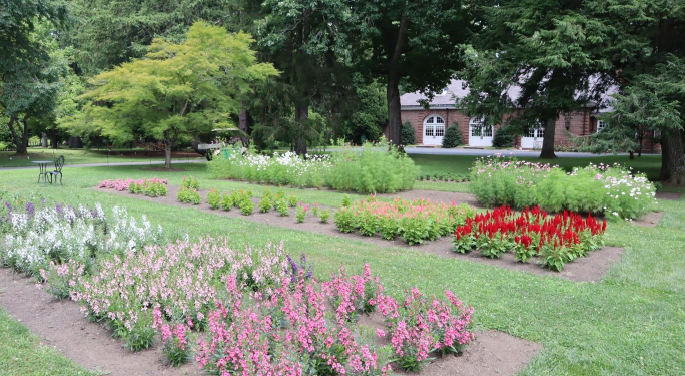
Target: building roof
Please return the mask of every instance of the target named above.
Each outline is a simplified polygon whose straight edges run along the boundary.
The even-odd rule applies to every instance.
[[[469,89],[463,80],[452,80],[443,93],[437,93],[429,104],[429,109],[447,109],[455,108],[456,101],[465,97],[469,93]],[[427,100],[427,96],[419,91],[403,94],[400,99],[401,103],[401,108],[406,110],[413,109],[423,109],[422,100]],[[610,103],[612,100],[611,95],[617,92],[616,87],[611,87],[602,97],[603,107],[598,110],[601,112],[610,111],[611,108]],[[512,86],[508,93],[510,98],[514,103],[518,98],[521,89],[516,86]]]

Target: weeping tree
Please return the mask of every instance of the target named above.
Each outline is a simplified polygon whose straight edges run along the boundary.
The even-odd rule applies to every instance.
[[[271,64],[256,62],[255,52],[249,48],[253,41],[249,35],[244,33],[230,34],[222,27],[209,25],[203,22],[197,22],[188,30],[186,40],[181,43],[172,43],[163,39],[155,39],[144,58],[125,63],[111,70],[101,73],[91,80],[92,88],[81,97],[86,103],[82,111],[66,122],[76,127],[91,127],[114,141],[125,142],[134,140],[141,135],[162,140],[165,146],[165,167],[171,167],[171,151],[179,141],[188,139],[194,134],[208,131],[212,129],[234,127],[231,116],[237,113],[240,101],[250,92],[252,83],[276,75],[276,71]]]

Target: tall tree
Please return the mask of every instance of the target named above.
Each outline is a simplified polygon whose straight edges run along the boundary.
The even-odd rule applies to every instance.
[[[29,130],[29,120],[33,117],[43,116],[54,108],[56,94],[59,87],[60,66],[51,61],[48,46],[53,35],[52,28],[62,26],[66,19],[66,7],[60,2],[48,0],[2,0],[0,4],[1,13],[0,18],[0,110],[8,120],[6,124],[10,131],[18,154],[25,154],[27,150]]]
[[[294,114],[289,133],[293,135],[294,149],[297,154],[305,154],[307,150],[307,139],[315,130],[308,118],[312,106],[320,106],[326,98],[330,102],[333,94],[340,90],[344,80],[348,54],[346,31],[351,15],[349,7],[341,0],[265,0],[261,11],[262,18],[257,21],[258,42],[266,60],[271,61],[282,74],[277,82],[280,87],[277,92],[270,94],[281,97],[274,102],[279,102],[281,106],[290,106]],[[280,120],[287,123],[289,116]]]
[[[231,15],[233,1],[217,0],[179,0],[171,1],[149,0],[132,1],[128,0],[73,0],[70,5],[76,21],[66,34],[63,42],[76,48],[76,61],[86,74],[90,75],[145,55],[148,47],[154,38],[164,38],[175,43],[183,41],[188,28],[196,21],[202,20],[215,25],[224,25],[224,21]]]
[[[470,7],[460,0],[366,0],[346,2],[355,16],[349,36],[353,51],[352,61],[356,66],[357,71],[373,79],[383,76],[387,89],[388,119],[385,132],[390,141],[398,145],[401,143],[401,118],[400,87],[401,83],[408,90],[422,90],[429,94],[442,91],[453,77],[453,73],[462,66],[462,51],[459,46],[467,40],[471,32]]]
[[[165,167],[171,167],[171,151],[178,141],[188,138],[195,133],[233,125],[230,117],[238,112],[240,100],[250,91],[250,83],[278,74],[272,64],[256,63],[255,52],[250,49],[252,38],[245,33],[230,34],[222,27],[197,22],[189,29],[185,42],[176,44],[160,38],[154,40],[144,58],[125,63],[92,79],[93,89],[82,96],[88,101],[83,111],[72,118],[71,123],[76,126],[87,124],[98,129],[103,135],[120,142],[130,141],[141,135],[163,140],[165,147]]]
[[[611,71],[610,51],[617,48],[610,37],[613,30],[611,26],[595,18],[587,17],[591,10],[585,1],[527,0],[511,2],[495,1],[481,2],[478,13],[484,29],[472,40],[473,47],[470,51],[468,64],[463,74],[471,90],[464,103],[469,113],[483,117],[491,124],[500,122],[504,114],[517,110],[517,116],[511,120],[511,126],[522,132],[532,124],[542,124],[545,128],[541,158],[554,158],[555,124],[560,114],[574,111],[590,105],[597,105],[613,81],[615,73]]]
[[[610,126],[620,126],[627,127],[640,125],[660,133],[662,152],[662,162],[661,179],[669,183],[678,184],[685,184],[685,158],[683,154],[683,145],[685,117],[685,40],[680,36],[685,35],[685,10],[681,0],[591,0],[588,5],[593,11],[593,16],[615,28],[616,34],[612,42],[624,45],[622,53],[615,55],[612,60],[613,68],[618,74],[618,81],[620,88]]]

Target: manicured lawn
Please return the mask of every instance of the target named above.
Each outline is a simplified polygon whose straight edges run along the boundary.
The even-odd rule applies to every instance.
[[[459,259],[446,259],[410,250],[380,247],[352,240],[290,230],[214,215],[210,213],[96,191],[90,188],[100,180],[116,178],[165,177],[173,184],[179,184],[184,174],[191,174],[200,179],[202,188],[255,188],[255,192],[262,191],[259,185],[236,182],[210,180],[202,165],[184,165],[186,172],[146,172],[139,167],[80,168],[76,174],[65,173],[66,186],[42,186],[34,183],[34,170],[4,171],[0,176],[0,189],[26,194],[38,192],[47,199],[74,204],[99,202],[106,206],[123,205],[134,215],[145,214],[154,225],[160,224],[168,231],[179,235],[187,233],[193,238],[204,235],[227,236],[235,247],[249,244],[259,248],[268,242],[284,242],[286,250],[293,255],[304,253],[314,262],[316,275],[324,278],[341,264],[358,273],[368,261],[393,295],[415,285],[427,293],[439,295],[447,288],[476,308],[475,323],[482,328],[499,330],[542,344],[543,352],[520,374],[530,375],[685,375],[685,315],[685,232],[685,201],[662,203],[660,208],[666,213],[659,227],[643,228],[627,223],[611,224],[607,232],[608,244],[627,249],[622,261],[614,266],[601,283],[580,283],[516,272]],[[5,355],[25,351],[25,355],[44,350],[23,340],[27,337],[19,329],[3,330],[7,318],[0,313],[0,325],[3,329],[0,339],[0,370],[11,369],[10,374],[75,374],[65,360],[57,355],[52,367],[60,367],[43,373],[32,373],[40,368],[32,355],[9,358],[9,368],[4,365]],[[329,205],[338,205],[344,194],[323,190],[293,190],[301,199]],[[453,164],[461,166],[447,172],[465,171],[464,158],[430,156],[416,160],[429,168],[445,170]],[[421,183],[449,188],[453,183]],[[574,159],[568,163],[584,163]]]
[[[78,164],[127,162],[136,161],[147,161],[152,160],[159,161],[165,159],[157,154],[157,156],[149,156],[143,149],[129,150],[121,150],[117,149],[107,150],[103,149],[99,150],[95,149],[74,149],[62,148],[55,150],[50,148],[30,147],[28,156],[18,156],[12,151],[4,151],[0,152],[0,167],[7,167],[28,166],[35,165],[30,162],[34,160],[52,160],[58,156],[65,155],[66,164]],[[185,160],[187,158],[180,158]]]

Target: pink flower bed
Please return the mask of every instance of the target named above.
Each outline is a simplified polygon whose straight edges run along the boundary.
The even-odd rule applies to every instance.
[[[162,184],[168,184],[168,179],[162,179],[156,177],[149,179],[133,179],[129,178],[127,179],[103,180],[98,183],[98,188],[111,188],[115,189],[119,191],[123,191],[128,189],[131,183],[135,183],[138,185],[145,186],[149,184],[159,183]]]

